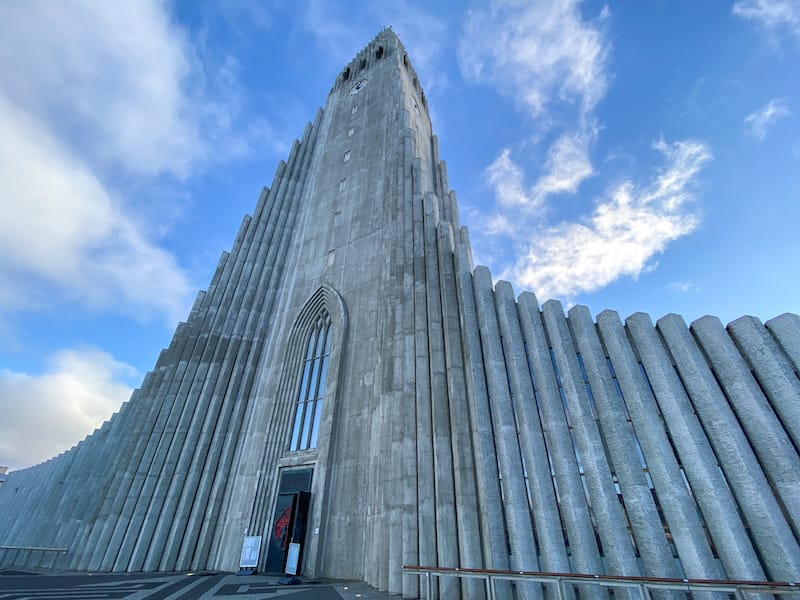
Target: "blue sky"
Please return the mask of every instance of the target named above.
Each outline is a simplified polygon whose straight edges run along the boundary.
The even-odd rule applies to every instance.
[[[599,311],[681,313],[688,322],[710,312],[727,322],[746,313],[767,319],[799,308],[800,202],[800,0],[602,2],[562,0],[515,2],[397,1],[364,3],[336,1],[260,2],[256,0],[96,2],[0,2],[0,465],[23,468],[71,447],[116,410],[153,364],[198,290],[207,286],[221,251],[229,249],[239,224],[328,92],[338,72],[383,26],[392,25],[403,41],[423,85],[463,221],[470,229],[475,259],[522,290]]]

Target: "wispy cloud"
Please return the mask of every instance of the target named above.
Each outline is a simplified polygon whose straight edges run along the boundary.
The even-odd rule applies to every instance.
[[[684,293],[695,292],[699,290],[698,286],[691,281],[673,281],[668,284],[668,287],[672,290],[677,292]]]
[[[175,320],[185,309],[190,287],[185,275],[172,256],[149,240],[135,218],[103,184],[86,164],[76,157],[32,117],[13,106],[0,96],[0,178],[4,183],[1,205],[3,217],[0,221],[0,278],[4,282],[0,290],[0,306],[6,310],[43,308],[60,300],[76,300],[96,308],[123,308],[137,312],[158,311]]]
[[[666,166],[649,182],[642,187],[628,181],[618,186],[597,204],[590,216],[580,222],[564,222],[550,226],[541,226],[532,231],[517,233],[521,250],[518,260],[501,275],[532,289],[542,298],[574,296],[579,293],[592,292],[623,276],[637,277],[647,268],[654,256],[664,251],[668,243],[693,231],[699,222],[699,216],[691,205],[691,187],[701,167],[711,159],[710,151],[703,143],[692,141],[669,143],[660,140],[653,147],[664,155]]]
[[[101,165],[119,168],[132,173],[151,175],[165,173],[186,176],[192,167],[208,150],[198,117],[202,110],[202,83],[193,52],[182,32],[172,27],[162,1],[105,4],[78,1],[73,3],[34,3],[27,5],[4,3],[0,9],[2,37],[0,59],[4,76],[4,93],[11,102],[20,106],[63,138],[69,138],[74,148]],[[199,94],[200,105],[194,101]]]
[[[603,28],[612,16],[606,5],[594,19],[583,17],[579,0],[510,3],[493,1],[488,8],[470,11],[459,50],[459,61],[463,75],[476,83],[491,84],[513,98],[519,107],[537,119],[530,129],[540,129],[531,139],[551,139],[539,167],[530,177],[523,160],[515,160],[510,149],[506,147],[486,170],[487,183],[495,190],[496,205],[479,222],[476,242],[489,246],[496,261],[498,248],[513,249],[513,258],[498,261],[500,276],[532,289],[544,299],[555,296],[566,298],[596,290],[623,276],[637,277],[653,265],[653,260],[672,241],[696,229],[700,213],[691,206],[691,183],[712,154],[700,141],[658,142],[653,147],[664,155],[665,165],[644,184],[634,183],[634,176],[610,190],[581,219],[555,222],[552,199],[557,195],[576,195],[587,178],[599,176],[590,155],[601,130],[595,108],[605,95],[609,84],[608,65],[611,47]],[[542,134],[540,124],[545,123],[546,134]],[[568,212],[575,214],[577,205]]]
[[[543,213],[546,208],[546,200],[550,195],[576,192],[583,181],[595,173],[589,157],[589,136],[584,132],[562,134],[549,148],[543,166],[543,172],[535,183],[527,189],[524,182],[525,174],[523,169],[511,159],[510,149],[504,149],[498,157],[487,169],[488,182],[493,186],[496,198],[500,206],[520,209],[531,215]]]
[[[772,31],[787,29],[795,36],[800,38],[800,1],[796,0],[738,0],[732,7],[733,14],[741,18],[753,21],[767,30]]]
[[[592,110],[605,94],[607,86],[606,65],[609,47],[598,25],[609,17],[610,11],[604,9],[594,23],[582,19],[578,1],[560,0],[556,2],[511,3],[493,2],[488,8],[470,11],[459,48],[459,63],[463,75],[473,82],[496,85],[501,92],[510,95],[520,107],[536,119],[539,128],[564,127],[555,116],[556,110],[573,115],[574,121],[551,142],[538,177],[530,187],[523,186],[524,173],[512,157],[510,149],[504,149],[487,172],[500,204],[522,206],[530,212],[544,209],[548,197],[555,194],[575,193],[585,179],[594,174],[589,153],[596,134]],[[513,175],[518,185],[504,185],[501,180],[503,174]]]
[[[236,63],[224,59],[217,68],[202,62],[186,33],[172,24],[166,3],[158,0],[109,4],[77,0],[69,2],[0,3],[0,72],[4,73],[0,103],[0,178],[4,185],[0,208],[4,218],[0,222],[0,277],[4,282],[0,300],[2,309],[38,308],[65,300],[79,301],[92,307],[145,314],[160,313],[175,321],[190,301],[187,277],[175,259],[151,233],[159,227],[145,216],[140,203],[120,192],[131,182],[164,177],[180,180],[190,177],[209,162],[247,153],[253,133],[236,128],[240,110]]]
[[[745,117],[744,122],[745,132],[750,135],[761,141],[766,140],[767,130],[781,118],[791,114],[785,101],[780,99],[772,99],[763,107]]]
[[[608,49],[598,28],[582,19],[577,0],[558,0],[551,2],[511,3],[494,1],[488,8],[470,11],[459,48],[459,62],[462,72],[467,78],[480,83],[494,82],[530,110],[533,116],[541,114],[554,98],[576,103],[583,113],[588,113],[605,94],[607,83],[605,65]]]
[[[4,369],[0,371],[0,433],[0,463],[14,469],[22,468],[38,463],[70,448],[105,420],[128,399],[132,391],[127,381],[139,375],[134,368],[113,359],[109,354],[93,348],[64,349],[50,357],[47,372],[36,376]]]

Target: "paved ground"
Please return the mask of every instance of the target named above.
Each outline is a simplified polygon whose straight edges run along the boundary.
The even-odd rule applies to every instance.
[[[281,598],[288,600],[385,600],[391,598],[388,594],[379,592],[361,582],[348,582],[328,580],[303,580],[299,585],[279,585],[276,576],[261,575],[242,576],[226,573],[160,574],[147,573],[137,574],[86,574],[41,574],[25,572],[0,571],[0,600],[200,600],[265,600]]]

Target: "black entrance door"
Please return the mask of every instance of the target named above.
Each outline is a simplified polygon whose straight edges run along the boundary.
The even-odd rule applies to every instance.
[[[268,546],[265,572],[280,573],[284,572],[290,543],[299,543],[301,552],[298,564],[300,564],[305,537],[310,495],[311,482],[313,470],[309,469],[281,471],[279,489],[271,528],[268,532]]]

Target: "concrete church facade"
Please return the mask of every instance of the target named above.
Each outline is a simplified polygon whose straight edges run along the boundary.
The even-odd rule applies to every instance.
[[[136,392],[108,422],[69,451],[32,468],[10,473],[0,491],[0,546],[68,548],[64,555],[20,549],[0,550],[0,567],[50,567],[94,571],[237,570],[244,536],[262,537],[259,570],[283,571],[289,541],[301,543],[300,569],[305,575],[363,579],[378,588],[413,598],[422,593],[417,576],[402,575],[401,564],[692,578],[799,581],[800,573],[800,317],[786,313],[764,324],[748,316],[724,326],[712,316],[687,324],[675,314],[656,321],[639,312],[622,321],[613,310],[592,317],[584,306],[565,311],[557,300],[540,304],[531,292],[516,295],[508,282],[493,283],[488,268],[472,265],[467,229],[460,227],[456,194],[450,189],[419,82],[400,41],[389,28],[372,40],[339,75],[329,97],[242,224],[230,253],[224,253],[210,283]]]

